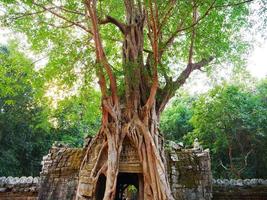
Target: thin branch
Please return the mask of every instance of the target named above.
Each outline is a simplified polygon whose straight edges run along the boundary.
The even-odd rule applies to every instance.
[[[47,24],[55,28],[69,28],[73,26],[74,26],[76,25],[72,23],[64,25],[57,25],[50,23]]]
[[[220,164],[225,170],[229,171],[229,169],[223,164],[222,160],[220,160]]]
[[[172,13],[173,10],[175,6],[174,5],[175,1],[171,0],[170,0],[168,5],[166,6],[169,7],[166,12],[162,18],[162,20],[160,24],[159,23],[158,34],[159,34],[162,28],[166,23],[167,20]]]
[[[231,3],[222,5],[214,6],[214,8],[221,8],[232,7],[241,5],[247,3],[249,3],[255,0],[246,0],[244,1],[243,1],[235,3]]]
[[[69,23],[74,25],[86,31],[87,32],[92,34],[91,30],[90,30],[84,26],[78,23],[79,22],[74,22],[67,18],[54,11],[53,10],[46,7],[42,5],[35,2],[33,2],[33,4],[44,9],[45,10],[51,13],[59,18],[64,20]]]
[[[70,10],[66,8],[63,6],[58,6],[56,7],[66,12],[78,15],[83,16],[83,17],[86,16],[85,13],[82,13],[74,10]]]
[[[182,24],[177,26],[177,28],[173,33],[167,40],[163,46],[163,48],[161,50],[162,52],[166,50],[166,49],[173,41],[176,36],[181,32],[194,27],[199,24],[202,20],[208,16],[212,9],[221,8],[232,7],[237,6],[254,1],[255,0],[246,0],[241,2],[229,4],[215,6],[216,0],[214,0],[204,14],[195,21],[195,23],[194,23],[189,26],[181,28],[183,26],[183,22]]]
[[[73,10],[67,9],[67,8],[63,6],[59,6],[52,2],[50,3],[55,6],[57,8],[66,12],[78,15],[85,16],[86,16],[86,14],[78,11],[77,10]]]
[[[35,15],[46,12],[47,11],[43,9],[43,10],[37,12],[27,13],[28,12],[22,13],[15,13],[15,15],[19,15],[20,16],[16,16],[9,19],[11,19],[15,20],[26,17],[30,16]],[[55,9],[55,7],[49,7],[51,8],[47,8],[50,10]]]
[[[189,50],[188,63],[191,64],[192,64],[193,54],[194,43],[196,35],[196,30],[194,26],[192,29],[191,38],[191,40]],[[197,8],[194,0],[193,3],[193,10],[192,23],[194,24],[196,22],[197,18]]]
[[[248,157],[253,151],[253,149],[250,149],[250,152],[249,150],[244,159],[244,164],[243,168],[241,168],[238,172],[240,173],[246,168],[248,163],[247,162]]]
[[[45,56],[33,61],[31,64],[33,65],[40,61],[49,57],[50,56],[46,55]]]
[[[143,51],[147,53],[153,53],[153,51],[149,50],[144,48]]]
[[[163,46],[164,47],[160,50],[163,52],[169,45],[171,45],[175,37],[181,32],[194,27],[202,21],[205,17],[209,15],[210,11],[214,8],[214,3],[215,5],[216,0],[213,0],[213,1],[209,7],[210,8],[207,8],[206,12],[193,23],[189,26],[185,27],[183,27],[184,23],[184,21],[180,22],[182,23],[178,25],[177,28],[167,40]]]

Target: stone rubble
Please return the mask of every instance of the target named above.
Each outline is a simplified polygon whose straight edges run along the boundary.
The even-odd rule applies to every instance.
[[[262,185],[267,186],[267,179],[235,179],[216,179],[212,179],[212,184],[215,186],[233,187],[254,187],[252,186]]]
[[[3,192],[38,192],[38,184],[40,183],[39,179],[41,179],[38,177],[30,177],[32,176],[26,177],[25,176],[18,178],[20,177],[14,177],[8,176],[10,177],[0,177],[0,193]]]

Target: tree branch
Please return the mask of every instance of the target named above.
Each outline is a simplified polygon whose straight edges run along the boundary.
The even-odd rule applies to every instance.
[[[126,29],[127,25],[121,22],[120,22],[116,19],[110,16],[105,16],[107,17],[103,20],[99,20],[99,24],[104,24],[111,23],[118,27],[123,34],[127,33],[126,32]]]
[[[225,170],[229,171],[229,170],[223,163],[221,159],[220,160],[220,164]]]
[[[43,9],[43,10],[37,12],[27,13],[29,12],[21,13],[15,13],[15,17],[10,18],[14,20],[15,20],[25,17],[39,14],[47,11]],[[50,10],[57,8],[55,7],[49,7],[51,8],[47,8]],[[17,15],[19,16],[16,16]]]
[[[62,29],[67,28],[74,26],[76,25],[72,23],[71,23],[63,25],[64,24],[60,25],[57,25],[50,23],[47,24],[55,28],[64,28]],[[68,23],[67,21],[66,23]]]
[[[195,27],[192,27],[191,40],[189,50],[188,63],[191,64],[192,64],[193,54],[194,43],[196,35],[196,31]],[[195,3],[195,1],[193,1],[193,8],[192,23],[194,24],[196,22],[197,18],[197,7]]]
[[[63,6],[57,6],[54,4],[52,5],[54,5],[61,10],[65,11],[66,12],[78,15],[85,17],[86,15],[86,14],[75,10],[71,10],[66,8]]]
[[[214,0],[204,14],[195,21],[195,23],[193,23],[189,26],[185,27],[182,27],[184,23],[183,22],[177,26],[177,28],[169,38],[167,39],[162,48],[160,51],[163,53],[167,48],[167,47],[171,45],[175,37],[181,32],[194,27],[200,23],[205,17],[207,17],[212,9],[220,8],[231,7],[238,6],[242,4],[249,3],[255,0],[247,0],[235,3],[222,5],[215,5],[216,1],[217,0]]]
[[[203,67],[209,64],[213,59],[213,57],[209,57],[208,59],[203,59],[200,61],[196,63],[192,63],[192,64],[189,63],[186,68],[182,72],[174,82],[175,85],[174,88],[176,90],[184,84],[186,80],[193,71],[197,69],[199,70]]]
[[[153,60],[153,74],[152,85],[151,87],[149,96],[146,103],[144,107],[146,111],[150,110],[154,102],[158,87],[158,65],[159,61],[158,42],[158,9],[156,3],[154,3],[155,7],[154,11],[153,8],[153,3],[149,0],[150,17],[150,21],[148,21],[152,30],[153,31],[150,31],[151,44],[152,46],[154,59]],[[154,13],[155,10],[155,15]]]
[[[166,41],[160,51],[161,51],[162,54],[167,48],[168,47],[173,43],[173,41],[177,35],[181,32],[194,27],[202,21],[205,17],[209,15],[210,11],[214,8],[214,3],[215,5],[216,0],[213,0],[213,1],[209,7],[210,8],[207,8],[206,12],[193,23],[189,26],[185,27],[183,27],[184,23],[184,19],[177,27],[177,28],[172,34]]]
[[[115,106],[118,106],[119,102],[119,99],[117,95],[117,88],[116,79],[115,75],[114,75],[110,65],[107,60],[103,47],[98,27],[98,19],[96,11],[96,1],[94,0],[86,0],[85,3],[88,12],[87,13],[87,14],[92,23],[92,28],[93,38],[95,43],[96,51],[96,58],[97,62],[101,64],[105,69],[107,73],[109,78],[110,84],[111,93],[113,102]],[[100,75],[103,76],[103,73]]]
[[[168,8],[166,12],[162,18],[162,20],[160,24],[159,22],[158,35],[162,29],[162,28],[166,23],[167,19],[170,17],[175,6],[175,1],[171,0],[170,0],[168,5],[167,6]]]
[[[255,0],[246,0],[244,1],[243,1],[235,3],[231,3],[222,5],[214,6],[214,8],[219,8],[232,7],[241,5],[247,3],[249,3]]]
[[[248,151],[244,158],[244,164],[243,168],[239,169],[238,172],[241,173],[244,169],[245,171],[245,167],[246,169],[248,162],[247,164],[247,160],[249,156],[253,151],[253,149],[250,149],[250,151]]]
[[[165,86],[162,90],[161,98],[157,105],[159,105],[158,110],[159,113],[163,111],[170,98],[172,98],[177,90],[182,86],[190,75],[194,70],[199,70],[210,63],[214,58],[212,57],[210,57],[206,59],[203,59],[200,61],[196,63],[189,63],[187,66],[181,73],[177,78],[175,81],[173,81],[167,82]]]

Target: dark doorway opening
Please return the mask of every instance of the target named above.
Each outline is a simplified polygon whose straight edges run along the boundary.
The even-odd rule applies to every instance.
[[[141,195],[143,186],[142,183],[142,175],[137,173],[119,173],[117,181],[116,195],[115,200],[140,200],[142,199],[140,195]]]
[[[102,174],[101,174],[98,179],[96,187],[96,200],[103,200],[105,191],[106,183],[106,176]]]
[[[144,194],[143,187],[143,178],[142,174],[136,173],[119,173],[118,175],[117,182],[115,200],[143,200],[143,192]],[[103,200],[105,191],[106,183],[106,176],[102,174],[101,174],[98,179],[96,187],[96,200]]]

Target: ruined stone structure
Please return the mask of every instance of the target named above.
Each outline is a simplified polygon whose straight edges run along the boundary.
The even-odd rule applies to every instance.
[[[43,159],[43,166],[42,171],[40,174],[41,180],[39,192],[38,199],[43,200],[67,200],[74,199],[78,182],[79,172],[80,166],[85,153],[85,149],[71,148],[62,147],[56,148],[58,147],[52,147],[47,155]]]
[[[173,144],[166,150],[167,158],[167,162],[168,174],[173,194],[176,198],[181,197],[185,200],[207,200],[211,199],[216,200],[267,200],[267,180],[259,179],[231,180],[224,179],[212,180],[211,176],[209,152],[201,149],[181,149],[177,144]],[[59,147],[52,147],[48,155],[43,158],[43,168],[40,177],[0,177],[0,200],[74,200],[78,183],[80,167],[83,161],[84,156],[86,152],[86,148],[68,148],[63,146]],[[138,191],[142,182],[142,170],[138,162],[138,158],[134,150],[130,144],[126,144],[122,152],[121,158],[120,173],[118,178],[117,195],[116,200],[121,198],[120,194],[124,193],[123,189],[129,185],[133,185]],[[87,190],[91,194],[96,194],[91,199],[101,199],[103,193],[105,188],[105,176],[103,175],[98,181],[95,191]],[[91,170],[90,165],[93,161],[94,157],[93,152],[86,162],[86,170]],[[86,172],[84,171],[84,181],[85,187],[94,187],[88,184],[88,180],[86,180]],[[133,194],[134,199],[138,199],[138,194]]]
[[[267,198],[267,180],[259,179],[246,179],[242,180],[240,179],[236,180],[232,179],[231,180],[223,179],[224,180],[219,179],[217,180],[213,180],[213,199],[216,200],[266,200]]]
[[[38,177],[32,178],[34,177],[20,177],[22,178],[14,177],[0,177],[0,200],[37,200],[38,191],[39,179]]]
[[[84,195],[85,199],[102,200],[105,188],[105,174],[100,175],[99,180],[95,182],[89,178],[90,173],[94,173],[93,164],[98,159],[106,159],[97,157],[98,153],[102,149],[98,149],[101,138],[93,142],[91,148],[80,148],[54,147],[50,150],[48,155],[44,157],[38,199],[43,200],[52,200],[75,199],[75,196],[78,184],[80,184],[80,192]],[[212,199],[212,192],[211,188],[212,182],[210,163],[209,151],[204,151],[200,149],[182,149],[177,145],[174,144],[166,150],[168,174],[172,190],[175,198],[181,197],[184,199],[197,200]],[[143,186],[142,168],[136,151],[127,138],[124,143],[120,158],[119,173],[117,184],[116,199],[122,199],[125,188],[130,185],[134,186],[137,190],[136,200],[142,194]],[[89,155],[84,159],[84,154]],[[101,167],[101,161],[100,165],[95,167]]]
[[[213,180],[212,184],[213,186],[213,200],[267,200],[267,180],[259,179],[232,180],[222,179],[224,180],[219,179],[217,180]],[[38,200],[38,190],[41,189],[39,185],[40,184],[39,177],[20,177],[22,178],[14,177],[0,177],[0,200]],[[185,191],[181,190],[179,191],[184,195],[184,199],[190,200],[193,199],[198,199],[194,190],[190,191],[190,189],[185,187]],[[184,191],[191,192],[189,193],[184,193]],[[51,197],[46,197],[51,199]]]

